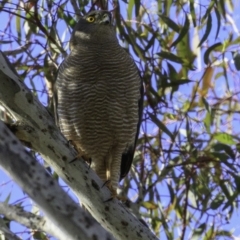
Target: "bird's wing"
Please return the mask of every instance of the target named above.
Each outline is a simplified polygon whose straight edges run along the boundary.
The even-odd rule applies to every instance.
[[[137,126],[137,132],[136,132],[134,145],[129,146],[128,150],[124,153],[122,155],[121,165],[120,180],[118,181],[121,181],[128,173],[131,167],[133,159],[137,141],[139,133],[141,123],[142,119],[143,109],[143,99],[144,93],[143,82],[142,78],[139,73],[139,75],[141,79],[140,94],[140,98],[138,102],[138,114],[139,118]]]
[[[63,65],[64,59],[61,64],[59,66],[57,71],[56,78],[53,88],[53,105],[54,109],[55,125],[56,123],[57,127],[61,127],[59,125],[59,117],[57,111],[58,102],[57,87],[57,80],[60,73],[62,71],[61,68]]]

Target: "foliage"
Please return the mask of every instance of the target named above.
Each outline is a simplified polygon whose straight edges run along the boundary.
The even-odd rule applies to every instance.
[[[221,237],[230,238],[234,236],[227,226],[239,210],[240,177],[239,140],[239,89],[240,84],[238,47],[240,40],[234,10],[238,5],[237,1],[210,0],[196,2],[192,0],[158,1],[146,1],[131,0],[127,1],[108,1],[108,9],[112,9],[120,42],[133,56],[139,68],[145,84],[144,116],[133,168],[122,184],[122,193],[137,203],[139,213],[159,237],[170,239],[216,239]],[[79,15],[87,12],[92,8],[104,8],[104,1],[96,1],[91,4],[84,0],[72,1],[31,0],[25,3],[19,0],[13,1],[1,1],[0,6],[0,16],[8,20],[1,24],[0,38],[1,48],[9,57],[22,78],[45,105],[51,109],[52,85],[54,83],[57,67],[68,51],[69,35]]]

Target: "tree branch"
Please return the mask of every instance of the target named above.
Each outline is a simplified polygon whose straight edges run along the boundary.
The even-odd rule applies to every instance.
[[[50,114],[18,78],[11,69],[10,64],[6,58],[0,52],[0,101],[16,120],[21,122],[21,125],[25,126],[23,131],[27,139],[31,139],[31,147],[40,153],[48,164],[52,166],[57,173],[68,185],[76,194],[81,200],[88,210],[103,227],[108,230],[118,239],[124,240],[125,239],[145,239],[157,239],[151,231],[145,226],[124,207],[117,199],[107,202],[104,201],[110,198],[110,193],[107,187],[102,187],[103,184],[99,177],[91,170],[85,162],[81,159],[72,163],[68,163],[75,158],[77,154],[74,149],[69,148],[69,144],[56,127],[52,117]],[[19,130],[17,134],[21,135]]]
[[[10,220],[13,220],[31,229],[45,232],[56,238],[60,240],[64,240],[69,239],[69,234],[67,237],[66,235],[59,226],[54,225],[49,219],[49,218],[36,215],[30,212],[25,211],[22,207],[18,206],[9,205],[9,204],[2,202],[0,202],[0,213]],[[98,234],[100,238],[104,236],[103,231],[103,229],[99,228],[99,226],[94,230],[97,231],[99,230],[102,231],[101,236]],[[111,239],[110,235],[109,237],[108,235],[109,239]]]
[[[1,217],[0,220],[0,239],[15,240],[22,240],[12,232],[10,230],[5,224],[3,219]]]
[[[1,120],[0,123],[0,164],[4,169],[37,204],[45,213],[47,217],[55,223],[55,227],[50,228],[57,230],[61,237],[57,239],[92,239],[96,237],[100,239],[105,235],[106,239],[110,235],[102,229],[98,223],[79,207],[59,185],[57,181],[52,178],[46,171],[44,167],[29,154],[24,148],[20,142],[9,130]]]

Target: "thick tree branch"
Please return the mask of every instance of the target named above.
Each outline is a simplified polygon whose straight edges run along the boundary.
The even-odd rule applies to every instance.
[[[101,227],[101,226],[73,201],[70,197],[46,171],[44,167],[33,158],[24,148],[20,142],[10,131],[1,120],[0,122],[0,164],[4,169],[37,204],[44,211],[46,215],[55,225],[55,232],[60,234],[60,239],[70,239],[74,240],[81,239],[102,239],[102,237],[109,239],[110,237]]]
[[[81,200],[88,210],[100,224],[110,231],[117,239],[136,239],[157,239],[149,229],[145,226],[126,209],[121,202],[115,199],[109,202],[105,202],[110,196],[110,192],[106,187],[102,187],[102,182],[98,176],[92,171],[82,159],[73,163],[68,163],[76,157],[76,152],[70,148],[68,143],[58,130],[54,123],[52,116],[49,113],[18,78],[11,69],[10,65],[2,54],[0,54],[0,101],[16,120],[21,122],[20,125],[24,126],[24,132],[26,139],[31,139],[31,147],[40,153],[48,164],[52,166],[57,173],[69,186]]]
[[[0,202],[0,214],[3,215],[10,220],[13,220],[33,230],[42,231],[47,233],[56,238],[60,240],[64,240],[69,239],[69,235],[67,237],[60,227],[55,225],[46,217],[42,217],[38,215],[36,215],[30,212],[25,211],[22,207],[18,206],[10,205],[6,203],[2,202]],[[103,237],[103,230],[98,227],[94,230],[98,231],[99,230],[101,231],[98,233],[102,232],[100,238]],[[110,235],[108,239],[111,239]]]

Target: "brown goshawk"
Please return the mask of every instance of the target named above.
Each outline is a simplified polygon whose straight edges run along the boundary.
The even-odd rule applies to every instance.
[[[142,113],[143,88],[142,81],[137,68],[133,60],[129,55],[119,44],[117,39],[110,12],[106,11],[92,11],[80,19],[73,31],[70,42],[71,52],[62,63],[59,68],[56,84],[57,100],[57,111],[59,126],[64,136],[74,144],[81,155],[86,159],[91,159],[91,166],[103,181],[107,181],[114,197],[119,181],[129,172],[132,162],[139,131]]]

